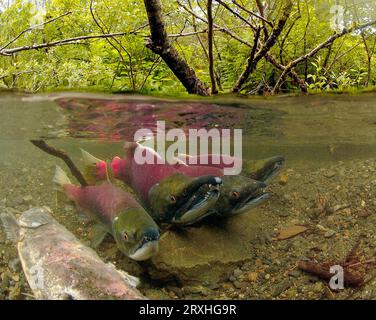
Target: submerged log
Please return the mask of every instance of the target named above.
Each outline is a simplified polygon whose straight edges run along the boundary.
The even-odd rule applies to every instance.
[[[77,167],[66,152],[63,151],[55,148],[49,145],[43,140],[31,140],[30,142],[35,146],[45,152],[64,161],[70,170],[73,176],[78,180],[82,187],[83,186],[88,186],[88,182],[86,180],[84,176]]]
[[[335,275],[330,272],[330,266],[325,264],[326,265],[312,262],[301,261],[298,264],[298,268],[306,272],[316,276],[324,280],[329,280]],[[361,286],[364,282],[364,277],[354,272],[352,272],[345,268],[344,271],[344,281],[345,285],[352,287],[357,287]]]

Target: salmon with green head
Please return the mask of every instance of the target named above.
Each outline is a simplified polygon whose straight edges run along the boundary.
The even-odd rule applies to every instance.
[[[203,175],[199,177],[193,177],[180,173],[175,166],[165,163],[157,153],[152,149],[141,145],[137,143],[126,143],[125,148],[126,155],[124,159],[115,156],[111,164],[111,171],[114,178],[121,180],[134,190],[150,214],[157,222],[170,224],[187,225],[195,222],[206,216],[209,210],[219,198],[219,191],[218,189],[222,182],[221,178],[208,174]],[[153,161],[141,164],[136,160],[137,155],[143,154],[143,157]],[[203,193],[201,187],[206,187],[207,191]]]
[[[245,176],[237,175],[223,175],[223,171],[221,168],[206,166],[201,166],[197,165],[189,166],[185,164],[179,164],[175,166],[179,172],[181,172],[189,176],[195,177],[204,175],[205,174],[211,174],[221,176],[222,182],[219,199],[209,211],[208,215],[213,215],[225,217],[248,212],[251,209],[263,203],[270,196],[263,191],[267,186],[264,182],[255,180]],[[203,192],[208,191],[203,188]]]
[[[188,176],[180,173],[175,173],[164,179],[152,187],[149,192],[148,199],[148,207],[154,219],[161,222],[169,222],[178,225],[190,225],[206,217],[212,210],[220,196],[219,186],[222,182],[221,178],[210,176],[205,176],[194,178]]]
[[[216,210],[212,214],[222,217],[226,217],[245,213],[261,204],[269,198],[269,194],[264,192],[266,185],[264,182],[259,181],[243,176],[222,176],[223,184],[221,190],[221,195],[213,210]]]
[[[251,161],[247,161],[247,168],[251,170],[249,175],[244,176],[239,175],[233,176],[224,176],[224,164],[216,166],[202,165],[186,165],[183,160],[187,160],[187,156],[181,156],[179,161],[174,165],[168,167],[171,176],[161,182],[156,184],[150,191],[147,197],[148,204],[147,205],[154,219],[158,221],[167,221],[172,218],[175,224],[191,224],[200,220],[210,215],[214,215],[224,217],[245,213],[263,203],[270,196],[263,190],[267,187],[266,182],[271,179],[273,174],[277,173],[283,165],[284,160],[283,157],[276,157],[265,160]],[[199,190],[198,196],[191,199],[193,208],[198,209],[193,211],[188,210],[185,216],[181,216],[177,212],[176,217],[172,217],[172,212],[176,211],[179,203],[175,203],[176,198],[175,193],[179,194],[179,188],[183,188],[191,180],[187,177],[195,178],[209,176],[220,177],[222,181],[221,189],[217,201],[213,198],[204,204],[211,208],[206,212],[202,214],[201,210],[206,210],[206,206],[199,202],[204,199],[211,193],[217,191],[204,186]],[[115,157],[112,162],[111,167],[114,176],[118,179],[125,181],[130,178],[128,172],[126,159],[122,159]],[[208,163],[214,160],[219,161],[212,155],[208,155]],[[198,163],[203,162],[201,158],[196,157],[195,161]],[[169,192],[175,189],[174,193]],[[254,179],[250,178],[252,175]]]
[[[156,223],[140,204],[127,192],[108,183],[96,186],[88,186],[82,187],[73,185],[66,174],[60,167],[56,167],[55,175],[53,180],[56,190],[65,194],[70,200],[74,202],[77,208],[85,213],[92,220],[97,222],[94,231],[93,245],[99,245],[108,232],[113,236],[120,251],[130,258],[139,261],[146,260],[154,256],[158,251],[160,234],[159,229]]]

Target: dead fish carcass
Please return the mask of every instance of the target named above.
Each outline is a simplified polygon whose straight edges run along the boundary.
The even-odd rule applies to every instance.
[[[65,299],[82,300],[105,300],[109,299],[120,300],[140,300],[146,298],[135,288],[139,283],[138,279],[122,271],[117,270],[114,265],[104,263],[94,250],[84,245],[70,232],[52,217],[48,207],[34,208],[22,214],[18,220],[10,213],[1,213],[0,217],[8,239],[16,243],[20,260],[26,277],[36,299],[45,300],[61,300]]]

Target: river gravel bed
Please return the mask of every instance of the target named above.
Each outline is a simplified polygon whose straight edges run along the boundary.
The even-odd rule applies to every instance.
[[[121,255],[110,237],[98,248],[98,253],[106,261],[115,263],[119,267],[144,279],[141,291],[150,298],[157,299],[347,299],[374,299],[376,281],[371,280],[376,271],[370,268],[365,276],[366,284],[360,288],[348,288],[334,292],[329,290],[327,282],[300,271],[297,267],[298,261],[341,261],[358,242],[362,257],[369,259],[375,256],[376,236],[376,196],[376,160],[354,160],[343,162],[332,162],[313,170],[305,163],[289,166],[277,177],[269,188],[272,196],[264,205],[248,214],[260,214],[258,233],[245,249],[249,252],[249,260],[236,266],[224,266],[227,276],[219,282],[209,281],[195,285],[182,283],[149,281],[145,265],[133,262]],[[88,242],[90,223],[80,218],[73,206],[65,203],[56,204],[56,197],[52,189],[51,177],[56,160],[43,158],[43,165],[26,167],[22,165],[23,161],[0,164],[0,206],[1,210],[11,210],[16,216],[34,206],[46,205],[53,209],[55,218],[83,241]],[[34,299],[23,273],[14,244],[6,241],[4,233],[0,230],[0,299]],[[278,240],[278,233],[292,226],[304,226],[307,231],[285,240]]]

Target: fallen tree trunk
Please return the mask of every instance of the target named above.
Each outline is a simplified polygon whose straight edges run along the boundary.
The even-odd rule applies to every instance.
[[[209,94],[208,90],[203,82],[196,76],[195,72],[179,54],[177,50],[172,46],[166,31],[162,14],[162,9],[160,0],[144,0],[144,2],[149,22],[151,34],[147,47],[162,58],[164,61],[190,94],[196,94],[204,96],[208,96]]]

